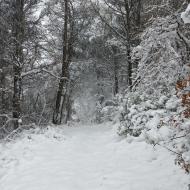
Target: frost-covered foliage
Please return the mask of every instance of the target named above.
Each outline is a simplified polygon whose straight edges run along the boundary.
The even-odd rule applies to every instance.
[[[187,172],[190,172],[190,157],[187,155],[190,155],[190,136],[189,119],[184,118],[183,114],[184,109],[181,105],[181,101],[176,95],[172,95],[170,98],[166,96],[161,96],[158,101],[154,101],[150,99],[145,99],[144,95],[140,95],[136,92],[130,94],[124,98],[125,102],[121,114],[119,130],[118,131],[119,135],[134,136],[143,138],[146,142],[151,144],[155,146],[156,145],[162,146],[168,149],[177,155],[176,162],[180,164]]]
[[[185,78],[189,78],[188,61],[188,53],[187,48],[188,38],[186,38],[187,30],[179,31],[179,24],[176,18],[170,17],[160,18],[149,27],[145,31],[142,36],[140,45],[133,49],[132,58],[134,62],[139,62],[135,74],[133,75],[134,83],[133,89],[130,93],[127,91],[123,98],[123,107],[120,118],[120,124],[118,132],[120,135],[133,136],[142,138],[147,142],[155,146],[157,145],[165,148],[177,155],[176,162],[177,163],[188,172],[190,172],[190,129],[189,116],[187,115],[189,99],[189,90],[184,96],[184,90],[188,90],[190,85],[189,80],[184,80]],[[176,90],[179,83],[186,88],[180,88],[180,93]],[[182,91],[183,95],[179,95]],[[187,104],[183,104],[185,100]]]
[[[138,61],[138,67],[137,71],[136,76],[134,76],[135,80],[135,84],[136,90],[143,92],[147,96],[155,97],[159,97],[163,95],[167,95],[174,88],[177,81],[183,69],[182,57],[184,50],[185,52],[184,44],[181,42],[177,33],[177,29],[178,25],[175,19],[169,17],[165,18],[161,18],[154,22],[152,26],[146,29],[141,38],[142,41],[140,45],[133,49],[133,60]]]
[[[114,122],[118,120],[120,111],[120,106],[122,99],[118,94],[117,96],[112,99],[105,100],[104,96],[99,96],[96,104],[96,108],[94,121],[97,123],[101,123],[109,121],[114,121]]]
[[[164,118],[166,114],[167,116],[172,114],[172,113],[177,111],[177,106],[179,105],[179,101],[175,95],[170,98],[163,96],[157,101],[152,101],[151,99],[147,99],[142,95],[140,95],[136,92],[134,92],[125,97],[125,101],[123,109],[121,113],[121,123],[122,123],[119,129],[119,133],[122,134],[129,134],[135,136],[139,136],[142,132],[144,130],[151,130],[152,128],[159,127],[160,125],[161,118]]]
[[[184,10],[186,11],[181,14],[181,18],[182,18],[185,24],[190,24],[190,4],[189,4],[186,10]]]

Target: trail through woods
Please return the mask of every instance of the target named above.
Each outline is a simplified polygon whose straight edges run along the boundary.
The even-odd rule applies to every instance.
[[[169,152],[159,147],[154,148],[144,142],[139,138],[131,140],[122,139],[116,135],[112,128],[108,126],[101,125],[95,126],[65,127],[56,132],[56,129],[51,129],[43,134],[38,134],[28,135],[15,143],[11,143],[5,147],[0,147],[1,151],[0,158],[0,190],[188,190],[188,183],[189,177],[178,166],[174,165],[174,156]]]

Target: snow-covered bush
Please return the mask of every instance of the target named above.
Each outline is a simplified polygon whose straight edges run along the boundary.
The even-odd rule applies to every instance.
[[[117,96],[112,100],[110,98],[109,100],[105,100],[99,99],[97,102],[96,107],[95,118],[95,122],[100,123],[106,122],[109,121],[115,121],[119,118],[120,108],[119,103],[120,105],[121,97],[119,95]]]
[[[190,172],[190,136],[189,107],[189,91],[190,81],[184,78],[189,78],[188,63],[188,56],[187,47],[188,39],[186,38],[187,30],[179,31],[179,24],[176,18],[170,17],[160,18],[149,27],[145,31],[142,36],[140,45],[133,49],[132,58],[133,62],[139,62],[136,71],[133,75],[134,83],[132,92],[127,91],[123,98],[123,107],[120,118],[120,125],[118,129],[119,135],[133,136],[143,138],[148,143],[154,145],[162,146],[177,155],[176,162],[182,166],[187,172]],[[188,17],[187,10],[184,14]],[[178,86],[182,83],[182,87]]]
[[[181,100],[175,95],[170,96],[172,97],[162,96],[156,101],[153,101],[149,99],[146,99],[142,96],[137,96],[135,92],[127,96],[123,105],[123,109],[121,113],[120,121],[120,125],[118,129],[118,134],[121,135],[139,137],[144,139],[148,144],[163,146],[177,155],[176,162],[180,164],[187,172],[190,172],[190,157],[187,155],[190,155],[190,123],[188,119],[184,118],[183,111],[184,113],[184,109],[181,105]]]
[[[150,27],[146,29],[141,38],[142,41],[133,51],[132,57],[133,61],[138,60],[138,66],[137,71],[135,75],[134,82],[134,87],[136,91],[139,91],[150,98],[153,97],[158,97],[169,94],[173,90],[178,79],[183,69],[183,63],[182,58],[185,51],[185,47],[177,33],[178,23],[177,25],[176,19],[169,17],[165,18],[161,18],[154,22]]]
[[[164,116],[170,113],[175,110],[176,110],[177,105],[177,101],[175,105],[169,106],[170,103],[175,100],[176,97],[174,96],[169,99],[169,98],[165,96],[161,96],[158,101],[152,101],[151,99],[147,99],[146,100],[144,96],[137,96],[135,91],[134,93],[131,93],[126,97],[125,106],[121,114],[121,124],[119,128],[119,134],[125,134],[125,135],[129,134],[135,136],[139,136],[142,132],[144,130],[150,130],[150,129],[159,127],[161,125],[161,121]],[[135,99],[134,97],[136,97],[137,98],[136,103],[134,103]]]

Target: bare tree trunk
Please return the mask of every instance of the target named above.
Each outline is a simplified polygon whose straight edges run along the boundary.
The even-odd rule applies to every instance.
[[[118,74],[118,70],[117,65],[113,65],[115,66],[114,73],[114,95],[117,95],[119,92],[119,85]]]
[[[5,94],[5,87],[6,89],[5,82],[5,74],[3,70],[3,66],[2,69],[1,67],[2,71],[0,71],[0,93],[1,97],[0,104],[0,114],[5,114],[6,108],[7,104],[6,106]],[[7,118],[5,117],[0,117],[0,126],[3,126],[6,122]],[[3,60],[0,60],[0,64],[4,65],[3,64]]]
[[[133,72],[132,74],[133,70],[131,56],[131,52],[130,47],[127,52],[127,56],[128,66],[128,85],[130,90],[132,90],[133,81],[132,80],[132,76]]]
[[[18,66],[14,66],[13,70],[14,74],[14,83],[13,100],[13,118],[15,119],[14,123],[14,127],[15,129],[19,127],[19,123],[18,121],[21,116],[21,91],[22,87],[21,74],[21,70]]]
[[[69,52],[68,33],[68,28],[69,10],[69,5],[68,0],[66,0],[64,1],[65,7],[64,25],[63,40],[63,55],[62,72],[61,77],[62,77],[59,82],[59,85],[56,99],[56,103],[53,115],[53,120],[51,121],[55,124],[61,124],[62,116],[61,116],[63,100],[64,98],[64,94],[63,90],[65,86],[66,89],[66,85],[67,81],[63,78],[66,77],[68,77],[68,70],[69,62],[68,58],[70,56],[67,54],[69,54],[68,50]]]
[[[60,123],[62,123],[63,117],[64,115],[64,121],[65,125],[67,122],[66,118],[67,112],[67,105],[69,96],[68,91],[69,89],[68,82],[65,87],[66,89],[63,95],[63,98],[61,108],[60,119]]]
[[[4,112],[6,107],[4,106],[6,106],[5,103],[5,74],[2,70],[2,72],[0,72],[0,83],[1,93],[0,91],[1,95],[1,103],[0,108],[2,111],[3,114]]]
[[[125,23],[126,27],[125,25],[126,35],[126,40],[127,38],[126,42],[127,56],[128,72],[128,85],[131,91],[132,85],[132,68],[131,53],[131,41],[130,37],[131,38],[130,34],[131,30],[130,13],[130,9],[129,2],[128,0],[124,0],[125,6],[125,11],[126,15],[125,13],[126,25]]]
[[[70,119],[71,121],[72,111],[72,107],[73,101],[72,101],[70,96],[68,97],[67,108],[66,121],[67,123]]]
[[[136,23],[137,21],[137,26],[140,27],[141,23],[141,14],[142,4],[142,0],[138,0],[137,5],[137,14],[136,12],[137,16],[137,20]]]
[[[118,77],[119,67],[118,63],[119,65],[118,58],[118,54],[117,56],[118,50],[117,52],[117,47],[112,47],[114,56],[113,59],[114,69],[113,67],[114,71],[114,89],[113,90],[114,96],[119,93],[119,80]]]
[[[24,39],[24,24],[25,20],[24,15],[24,0],[16,0],[14,6],[14,11],[15,9],[13,28],[14,42],[15,48],[13,58],[14,56],[13,69],[14,80],[13,97],[13,111],[14,127],[16,130],[19,126],[19,119],[21,116],[21,100],[22,82],[21,75],[23,63],[23,47],[22,47]]]

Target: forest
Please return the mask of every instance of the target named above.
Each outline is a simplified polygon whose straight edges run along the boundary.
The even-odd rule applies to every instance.
[[[190,190],[190,42],[190,0],[0,0],[0,190],[106,190]]]

